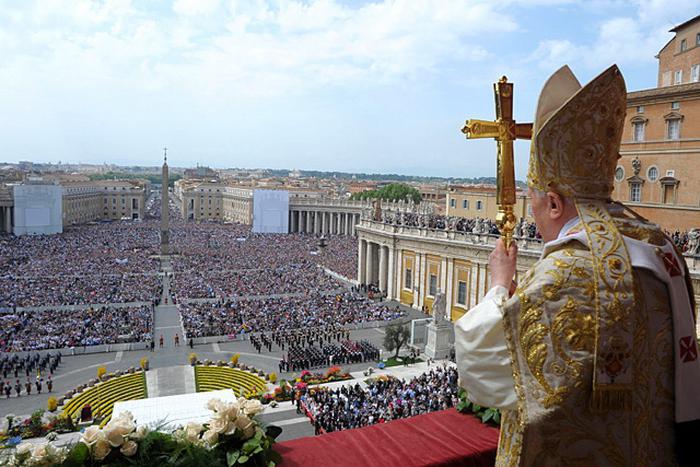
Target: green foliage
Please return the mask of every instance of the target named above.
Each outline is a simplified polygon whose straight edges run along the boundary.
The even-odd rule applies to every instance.
[[[467,391],[460,387],[458,394],[459,401],[456,407],[457,410],[462,413],[469,413],[473,414],[481,419],[482,423],[487,423],[489,422],[496,425],[500,425],[500,420],[501,418],[499,410],[494,408],[485,408],[473,403],[467,399]]]
[[[86,465],[89,457],[89,450],[87,446],[83,443],[77,443],[70,450],[66,460],[62,463],[64,467],[80,467]]]
[[[404,359],[408,359],[409,363],[418,363],[423,362],[423,359],[417,357],[412,361],[409,356],[399,357],[400,358],[390,357],[384,361],[385,368],[396,366],[404,365]]]
[[[401,348],[408,340],[410,336],[410,332],[407,326],[402,323],[396,323],[388,326],[385,331],[384,346],[388,352],[394,351],[395,353],[393,358],[397,359]]]
[[[392,183],[378,190],[368,190],[353,194],[350,199],[363,200],[380,198],[381,200],[395,201],[411,199],[416,203],[421,202],[421,196],[417,189],[401,183]]]

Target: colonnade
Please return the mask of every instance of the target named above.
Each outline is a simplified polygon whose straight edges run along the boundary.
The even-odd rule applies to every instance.
[[[302,233],[319,235],[323,234],[330,235],[356,235],[355,226],[360,220],[360,213],[310,210],[289,210],[289,233]]]
[[[395,250],[386,245],[362,239],[358,243],[358,283],[368,285],[374,285],[378,287],[380,291],[388,296],[392,296],[392,288],[393,283],[390,279],[394,274],[394,264]]]
[[[469,309],[480,302],[489,288],[488,257],[494,246],[496,236],[454,233],[408,226],[393,226],[364,219],[357,227],[358,235],[358,265],[357,278],[359,284],[376,286],[387,298],[432,314],[433,303],[440,292],[445,298],[445,317],[453,322]],[[532,250],[524,245],[519,252],[518,270],[522,273],[537,261],[542,249]]]

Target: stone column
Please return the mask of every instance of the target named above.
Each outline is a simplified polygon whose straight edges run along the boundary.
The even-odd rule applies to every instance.
[[[349,221],[350,215],[349,213],[344,213],[344,235],[349,235],[350,233],[350,225]]]
[[[387,296],[389,299],[394,298],[394,291],[396,287],[397,281],[396,273],[397,269],[395,264],[396,260],[396,256],[395,251],[393,247],[388,247],[388,257],[387,280]]]
[[[309,234],[313,233],[312,228],[312,218],[311,213],[310,211],[306,211],[306,231],[305,233]]]
[[[315,211],[314,216],[314,231],[313,229],[314,234],[319,234],[320,232],[320,216],[318,211]]]
[[[452,311],[451,313],[452,306],[455,300],[454,262],[453,258],[445,258],[444,260],[446,264],[445,270],[446,272],[445,279],[445,291],[446,309],[446,313],[450,320],[452,320]]]
[[[351,224],[351,234],[352,236],[356,236],[356,232],[357,216],[358,215],[354,214],[352,215]]]
[[[368,242],[367,244],[366,275],[365,279],[367,284],[372,284],[374,281],[374,254],[376,250],[376,244],[372,242]]]
[[[413,269],[413,279],[412,283],[413,291],[413,302],[412,307],[420,309],[421,307],[421,302],[420,297],[423,292],[423,288],[421,282],[421,273],[420,269],[422,264],[422,254],[417,252],[416,251]]]
[[[367,240],[360,240],[358,243],[358,284],[366,284],[366,272],[367,250]]]
[[[338,235],[342,234],[341,233],[341,213],[337,213],[335,214],[336,218],[336,232],[334,232]]]
[[[379,248],[379,285],[380,290],[385,293],[387,292],[387,264],[388,260],[387,247],[380,245]]]

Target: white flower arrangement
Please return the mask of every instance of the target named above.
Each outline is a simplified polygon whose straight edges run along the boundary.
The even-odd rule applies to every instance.
[[[179,443],[190,443],[207,450],[221,450],[227,458],[238,459],[240,464],[244,464],[248,458],[258,454],[262,456],[269,454],[271,444],[274,442],[252,417],[262,412],[263,407],[259,400],[247,400],[241,397],[231,402],[225,402],[219,399],[211,399],[206,407],[214,412],[210,422],[203,424],[190,422],[174,431],[170,436]],[[102,428],[96,425],[89,426],[85,429],[79,442],[71,450],[55,447],[51,442],[34,445],[27,443],[20,444],[8,464],[14,467],[45,467],[59,465],[69,457],[73,456],[78,447],[82,452],[81,462],[91,461],[93,465],[105,462],[120,464],[122,461],[130,465],[139,451],[139,444],[150,432],[145,426],[136,426],[133,415],[129,412],[122,412],[119,416],[112,419]],[[245,455],[240,449],[244,442],[247,446]],[[274,465],[276,461],[269,461],[264,465]]]
[[[221,436],[230,436],[236,434],[244,441],[254,436],[258,425],[252,418],[264,409],[259,400],[248,400],[242,397],[232,402],[225,402],[219,399],[212,399],[207,404],[207,408],[215,413],[208,424],[189,423],[175,432],[174,436],[179,439],[186,440],[192,443],[214,448],[219,442]]]
[[[65,448],[59,448],[54,446],[52,442],[33,444],[25,442],[17,446],[15,454],[10,460],[9,465],[13,467],[39,467],[50,466],[60,464],[66,459],[69,451]]]
[[[126,411],[121,413],[118,417],[112,419],[102,428],[95,425],[86,428],[80,441],[88,447],[92,456],[96,460],[103,460],[111,453],[113,449],[119,448],[120,452],[126,457],[130,457],[136,454],[138,447],[137,441],[143,439],[148,432],[145,426],[136,427],[133,416],[130,412]]]

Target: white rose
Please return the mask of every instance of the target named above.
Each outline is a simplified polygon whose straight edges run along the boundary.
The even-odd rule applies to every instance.
[[[215,446],[218,440],[218,436],[219,436],[218,432],[215,431],[210,429],[210,430],[205,431],[202,437],[203,441],[209,446],[211,447]]]
[[[144,425],[142,425],[137,427],[135,431],[130,434],[130,438],[138,441],[144,439],[146,435],[147,435],[149,431],[147,427]]]
[[[46,444],[41,443],[43,444],[38,444],[33,447],[32,452],[32,457],[37,459],[41,459],[47,456],[47,453]]]
[[[123,430],[120,430],[119,427],[115,427],[109,428],[105,427],[104,434],[106,439],[112,447],[119,447],[124,443],[125,437]]]
[[[129,457],[133,456],[137,451],[138,445],[133,441],[129,440],[122,445],[120,451],[124,456]]]
[[[129,411],[125,411],[120,413],[118,417],[115,419],[126,424],[134,424],[134,418],[133,414]]]
[[[16,449],[16,455],[19,456],[23,456],[31,453],[32,451],[33,445],[30,443],[26,443],[26,442],[18,445]]]
[[[237,418],[241,411],[240,407],[236,404],[233,403],[226,406],[222,413],[222,415],[226,417],[229,421],[233,421]]]
[[[209,431],[213,431],[217,433],[222,434],[229,430],[229,422],[222,418],[214,418],[209,424]]]
[[[98,439],[93,446],[93,455],[96,460],[100,461],[107,457],[111,451],[111,446],[109,442],[103,437]]]
[[[235,426],[243,433],[244,439],[248,439],[254,435],[256,426],[254,422],[250,420],[250,418],[244,415],[240,415],[235,422]]]
[[[66,459],[68,451],[65,447],[58,448],[51,443],[47,443],[46,450],[48,457],[52,458],[56,463],[61,463]]]
[[[185,431],[188,438],[198,438],[200,433],[204,430],[204,426],[202,424],[194,422],[188,422],[185,427]]]
[[[225,406],[224,402],[220,399],[216,398],[217,399],[212,399],[208,401],[207,406],[208,409],[213,411],[218,412],[222,411]]]
[[[247,400],[243,407],[244,413],[250,417],[256,415],[261,412],[262,412],[263,408],[262,404],[259,400],[255,399],[250,399],[252,400]]]
[[[127,418],[120,418],[112,420],[104,427],[104,431],[113,431],[115,430],[125,436],[129,434],[135,430],[135,426],[133,422]]]
[[[81,441],[88,446],[92,446],[97,440],[104,437],[104,434],[98,425],[92,425],[87,427],[84,432],[82,436]]]

